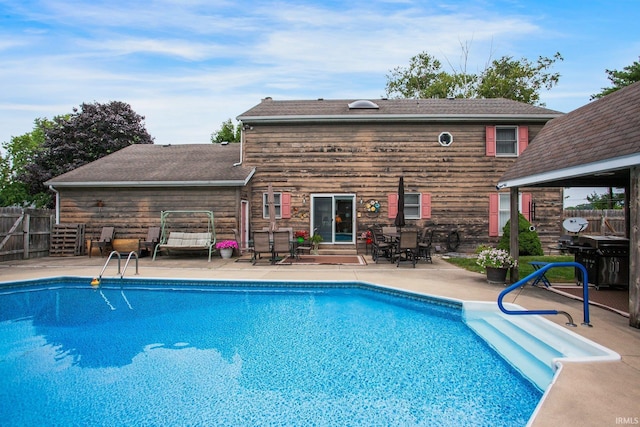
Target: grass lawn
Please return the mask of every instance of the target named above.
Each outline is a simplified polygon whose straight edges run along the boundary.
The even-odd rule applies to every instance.
[[[533,267],[528,263],[531,261],[558,262],[570,262],[574,261],[574,257],[570,255],[565,255],[561,256],[519,256],[519,272],[520,278],[524,278],[534,271]],[[573,267],[559,267],[551,269],[546,272],[546,277],[552,282],[575,282]],[[483,269],[476,263],[476,257],[470,258],[449,258],[445,259],[447,262],[468,270],[480,273],[484,273]]]

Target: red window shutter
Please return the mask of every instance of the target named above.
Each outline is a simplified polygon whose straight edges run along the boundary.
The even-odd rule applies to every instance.
[[[531,221],[531,207],[532,197],[531,193],[522,193],[521,195],[522,211],[522,215],[529,221]]]
[[[291,193],[281,193],[281,216],[283,219],[287,219],[291,218]]]
[[[431,218],[431,194],[429,193],[422,193],[422,197],[421,218],[423,219],[427,219]]]
[[[397,214],[397,207],[398,195],[395,193],[388,195],[388,218],[395,218]]]
[[[491,193],[489,196],[489,237],[495,237],[499,235],[499,197],[498,193]]]
[[[518,129],[518,155],[522,154],[523,151],[527,148],[528,144],[528,127],[526,126],[519,126]]]
[[[490,156],[495,157],[496,155],[496,135],[495,126],[486,126],[486,156]]]

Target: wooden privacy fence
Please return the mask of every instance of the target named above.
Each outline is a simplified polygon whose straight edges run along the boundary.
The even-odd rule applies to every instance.
[[[589,222],[588,227],[584,230],[583,234],[592,235],[606,235],[625,236],[625,211],[620,209],[613,210],[608,209],[606,210],[564,210],[563,220],[568,218],[575,217],[585,218]]]
[[[0,261],[16,260],[48,256],[49,254],[51,232],[54,221],[54,211],[47,209],[29,209],[0,207]]]

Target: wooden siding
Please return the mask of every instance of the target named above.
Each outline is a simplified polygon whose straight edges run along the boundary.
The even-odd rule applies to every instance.
[[[268,221],[262,218],[262,196],[271,181],[275,192],[291,193],[291,220],[282,220],[281,225],[301,229],[309,229],[310,195],[314,193],[355,193],[357,201],[375,199],[382,203],[380,214],[374,217],[365,213],[363,207],[358,203],[357,231],[363,231],[373,223],[392,224],[388,217],[387,194],[396,192],[399,176],[404,175],[405,193],[431,193],[431,220],[408,221],[408,225],[417,227],[430,226],[442,232],[457,228],[462,236],[461,250],[472,251],[479,243],[496,243],[488,238],[489,194],[496,191],[495,186],[505,170],[515,161],[516,157],[488,157],[485,153],[485,124],[456,124],[444,123],[412,124],[373,123],[353,124],[330,123],[311,125],[274,125],[252,124],[253,128],[245,132],[244,163],[257,168],[252,181],[251,209],[252,227],[258,229],[268,225]],[[526,191],[532,194],[536,207],[536,225],[543,240],[554,241],[558,236],[556,225],[562,210],[562,189],[532,189]],[[445,148],[438,143],[438,136],[444,131],[451,132],[454,143]],[[541,123],[530,125],[524,122],[520,125],[528,125],[529,140],[533,139],[542,127]]]
[[[60,223],[79,223],[86,224],[86,238],[98,238],[103,226],[115,226],[116,240],[140,239],[146,237],[148,227],[160,225],[160,212],[168,210],[209,210],[214,212],[214,222],[217,239],[233,238],[232,229],[238,227],[240,199],[243,191],[238,188],[216,187],[208,188],[200,187],[196,188],[110,188],[106,189],[96,188],[87,189],[77,188],[60,189]],[[205,218],[195,216],[190,218],[182,217],[176,220],[175,227],[195,232],[207,231],[207,222]]]

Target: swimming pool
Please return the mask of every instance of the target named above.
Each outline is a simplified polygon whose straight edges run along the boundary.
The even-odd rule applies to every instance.
[[[100,290],[91,289],[88,278],[61,278],[7,285],[0,291],[0,418],[2,425],[125,425],[266,425],[526,425],[543,393],[514,369],[463,322],[461,302],[414,295],[361,283],[295,283],[150,280],[144,279],[104,280]]]

